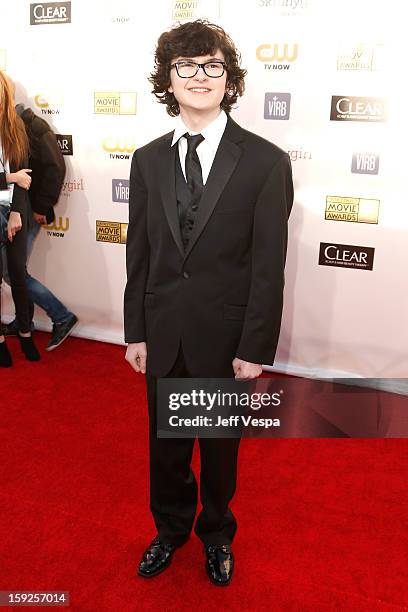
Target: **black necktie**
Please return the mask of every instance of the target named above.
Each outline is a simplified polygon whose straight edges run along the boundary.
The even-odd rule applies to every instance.
[[[178,210],[182,239],[184,247],[186,250],[193,227],[199,203],[203,190],[203,183],[201,167],[196,149],[200,143],[205,139],[201,134],[191,136],[187,133],[184,135],[187,140],[188,146],[185,162],[185,170],[187,186],[187,197],[182,197],[181,192],[178,201]],[[182,175],[181,168],[180,164],[180,172]]]
[[[203,180],[201,167],[196,148],[205,138],[200,134],[192,136],[187,133],[183,135],[187,138],[188,148],[185,163],[185,167],[187,184],[192,194],[192,199],[195,203],[200,197],[203,189]]]

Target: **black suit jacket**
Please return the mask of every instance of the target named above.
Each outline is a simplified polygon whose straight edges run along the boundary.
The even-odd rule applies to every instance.
[[[58,202],[66,171],[64,158],[59,147],[56,136],[46,121],[34,114],[29,107],[21,112],[21,118],[24,123],[30,146],[29,166],[32,170],[32,183],[29,191],[31,208],[34,212],[47,216],[47,222],[51,223],[55,218],[53,206]]]
[[[290,160],[285,152],[270,142],[242,128],[229,117],[202,196],[187,250],[183,251],[177,208],[175,186],[175,155],[179,153],[177,145],[171,147],[172,132],[153,141],[134,153],[130,172],[129,222],[127,241],[127,281],[124,300],[125,341],[129,343],[147,341],[147,372],[157,376],[165,376],[175,361],[181,339],[188,370],[193,377],[221,376],[235,356],[254,363],[273,364],[280,330],[283,301],[284,271],[287,246],[287,223],[293,201],[293,188]]]
[[[29,191],[31,208],[34,212],[46,216],[48,224],[55,220],[54,206],[58,201],[66,171],[64,158],[61,152],[54,133],[46,121],[34,114],[32,110],[28,108],[21,112],[21,119],[24,123],[29,142],[29,159],[21,167],[31,169],[32,184]],[[22,196],[20,188],[15,183],[14,195],[17,199],[17,207]],[[7,189],[5,173],[0,173],[0,189]],[[23,106],[18,104],[17,109]],[[12,210],[18,209],[12,206]],[[11,171],[16,172],[19,168]]]

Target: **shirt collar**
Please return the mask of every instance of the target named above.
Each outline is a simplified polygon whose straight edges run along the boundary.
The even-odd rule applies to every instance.
[[[220,114],[208,125],[200,132],[213,149],[216,150],[224,132],[227,122],[227,116],[224,110],[221,110]],[[176,124],[171,146],[172,146],[187,132],[194,134],[198,132],[192,132],[187,128],[180,115],[178,115],[176,119]]]

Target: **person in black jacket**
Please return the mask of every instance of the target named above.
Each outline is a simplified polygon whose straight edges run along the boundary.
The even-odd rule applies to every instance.
[[[199,437],[200,455],[200,496],[202,508],[195,520],[198,497],[197,481],[191,468],[194,438],[157,436],[158,378],[224,378],[251,381],[262,374],[262,364],[273,364],[281,325],[288,219],[293,203],[293,187],[290,159],[286,152],[274,144],[238,125],[230,116],[230,111],[244,90],[245,71],[239,65],[239,55],[233,42],[221,27],[199,20],[179,25],[161,35],[156,48],[154,69],[150,81],[159,102],[166,105],[168,114],[176,118],[174,130],[137,149],[133,155],[130,174],[129,219],[127,238],[127,281],[124,300],[126,359],[133,369],[146,375],[150,432],[150,506],[158,533],[144,552],[137,573],[146,579],[156,576],[170,565],[174,551],[187,541],[193,527],[204,546],[207,573],[213,584],[225,586],[230,583],[235,565],[231,546],[237,527],[237,521],[230,506],[236,486],[239,438]]]
[[[15,305],[18,324],[18,337],[23,351],[29,361],[38,361],[40,356],[34,343],[30,330],[29,299],[25,276],[26,246],[27,215],[28,211],[27,193],[18,183],[21,168],[27,165],[28,142],[23,123],[14,111],[12,86],[8,78],[0,70],[0,234],[0,246],[5,255],[10,275],[10,284],[13,298]],[[8,367],[12,365],[12,359],[3,334],[0,329],[0,367]],[[0,256],[0,285],[1,287],[3,269],[2,262],[4,257]],[[16,180],[15,184],[7,183],[7,178],[12,178]],[[27,190],[30,182],[27,178]]]
[[[29,257],[34,241],[40,230],[41,224],[49,224],[55,220],[54,206],[58,201],[65,174],[65,163],[54,133],[46,121],[35,115],[31,109],[19,104],[16,108],[17,113],[24,122],[29,142],[30,150],[29,165],[31,169],[32,181],[30,191],[30,200],[32,215],[28,231],[27,252]],[[78,321],[76,315],[67,309],[65,305],[46,287],[36,279],[27,273],[27,284],[30,297],[34,303],[43,308],[52,321],[53,325],[52,336],[45,350],[51,351],[61,344],[69,335]],[[4,327],[5,335],[16,335],[18,328],[17,320],[15,320]]]

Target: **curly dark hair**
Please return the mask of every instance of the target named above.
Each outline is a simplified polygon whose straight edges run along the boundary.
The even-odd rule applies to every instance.
[[[155,53],[155,68],[148,79],[153,86],[152,92],[160,103],[167,106],[167,113],[173,117],[179,115],[179,105],[173,93],[167,91],[170,84],[170,66],[173,60],[179,57],[196,57],[206,55],[213,55],[218,49],[222,52],[225,59],[227,74],[227,84],[221,107],[228,114],[239,97],[244,93],[245,86],[244,78],[248,71],[240,67],[241,56],[232,40],[224,30],[219,26],[202,19],[192,21],[174,27],[159,37]]]

